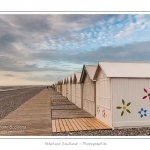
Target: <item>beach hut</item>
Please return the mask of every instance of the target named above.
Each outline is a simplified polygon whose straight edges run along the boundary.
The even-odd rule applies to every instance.
[[[60,92],[62,95],[63,91],[63,80],[60,80]]]
[[[69,77],[66,77],[66,96],[69,100],[69,88],[70,86],[69,81]]]
[[[72,98],[72,101],[75,105],[76,100],[75,102],[75,87],[74,76],[73,74],[71,78],[72,88],[72,96],[71,94]]]
[[[58,82],[55,83],[56,89],[57,93],[58,91]]]
[[[96,92],[95,81],[93,79],[95,72],[97,66],[88,65],[84,65],[82,71],[80,79],[80,83],[82,84],[82,91],[81,89],[82,93],[81,92],[82,96],[83,109],[90,113],[91,115],[95,116],[95,90]]]
[[[72,75],[71,75],[69,76],[68,77],[68,97],[67,97],[69,101],[72,101]]]
[[[58,84],[54,83],[55,89],[56,92],[57,90],[57,85]]]
[[[57,92],[61,93],[62,88],[62,84],[61,80],[57,82]]]
[[[65,79],[62,79],[62,95],[65,96],[65,84],[64,83]]]
[[[67,97],[67,78],[65,78],[64,81],[64,96]]]
[[[74,99],[76,105],[80,108],[82,108],[81,94],[81,86],[80,82],[81,72],[75,72],[74,75],[73,82],[72,86],[73,84],[75,88],[74,91],[74,97],[75,101]]]
[[[150,70],[150,64],[148,63],[132,63],[112,62],[99,62],[94,76],[93,80],[96,80],[96,118],[97,118],[113,128],[117,128],[136,127],[150,126]]]

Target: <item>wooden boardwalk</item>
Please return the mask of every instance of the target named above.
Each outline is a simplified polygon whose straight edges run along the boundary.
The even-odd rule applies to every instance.
[[[73,103],[63,96],[61,95],[57,95],[57,92],[51,90],[50,92],[51,94],[51,106],[52,116],[52,120],[59,119],[67,119],[71,118],[69,119],[76,118],[89,118],[93,117],[92,115],[85,111],[81,109]]]
[[[54,110],[62,110],[67,109],[65,110],[72,109],[81,109],[75,105],[55,105],[50,107]]]
[[[48,89],[45,89],[39,93],[12,112],[4,118],[5,119],[0,120],[0,135],[7,136],[31,136],[39,136],[39,135],[43,136],[47,136],[52,135],[52,131],[51,112],[50,97],[50,93]]]
[[[71,102],[68,99],[61,95],[58,96],[57,93],[58,92],[52,91],[51,103],[52,113],[52,132],[62,132],[75,131],[90,130],[107,129],[111,129],[109,126],[100,121],[96,118],[87,112],[82,109],[81,109]]]
[[[92,118],[93,116],[87,112],[81,109],[62,109],[64,110],[60,109],[58,110],[52,110],[52,120],[59,119],[75,118]]]
[[[62,132],[75,131],[90,130],[107,129],[111,129],[110,127],[102,122],[95,118],[79,118],[75,119],[60,119],[52,120],[52,132]]]

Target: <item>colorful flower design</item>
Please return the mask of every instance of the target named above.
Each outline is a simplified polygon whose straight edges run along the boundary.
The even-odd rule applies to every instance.
[[[106,110],[102,110],[102,116],[105,118],[108,116],[105,111]]]
[[[131,102],[127,103],[127,105],[125,105],[125,102],[122,98],[122,102],[123,106],[122,107],[120,106],[115,107],[118,109],[122,109],[121,116],[123,116],[125,111],[128,111],[126,112],[131,113],[130,110],[127,109],[127,106],[128,106],[132,103]]]
[[[105,110],[102,110],[102,115],[105,119]]]
[[[143,99],[147,98],[148,96],[150,101],[150,93],[148,93],[148,92],[144,87],[144,92],[148,94],[145,96],[143,96]]]
[[[138,112],[141,118],[145,116],[146,118],[147,114],[146,115],[147,111],[148,110],[144,110],[142,107],[141,110]]]

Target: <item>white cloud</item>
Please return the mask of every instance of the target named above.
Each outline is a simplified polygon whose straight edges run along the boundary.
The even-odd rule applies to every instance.
[[[92,34],[91,32],[87,33],[86,32],[86,36],[89,38],[91,38]]]
[[[52,70],[52,72],[56,71],[61,70],[62,65],[62,61],[68,63],[77,64],[81,64],[85,62],[92,63],[94,61],[90,59],[90,54],[97,62],[98,58],[109,60],[121,57],[126,54],[133,54],[128,51],[127,53],[115,53],[116,52],[113,48],[114,44],[116,49],[122,47],[116,47],[120,45],[125,45],[133,42],[142,41],[150,39],[150,15],[84,15],[46,15],[0,15],[0,58],[1,56],[0,65],[1,70],[17,72],[28,72],[43,71],[44,74],[35,76],[37,80],[42,80],[41,76],[45,74],[46,76],[46,69]],[[136,54],[136,46],[134,46],[134,50],[130,48],[131,52],[134,51]],[[113,54],[107,49],[111,49],[115,54]],[[140,55],[136,55],[137,58],[140,59]],[[49,61],[55,63],[48,63],[44,61]],[[56,68],[58,64],[61,68]],[[70,71],[66,70],[66,74]],[[19,75],[23,77],[23,73]],[[142,54],[141,53],[138,49],[138,53]],[[99,48],[99,51],[95,50]],[[54,68],[50,67],[53,66]]]

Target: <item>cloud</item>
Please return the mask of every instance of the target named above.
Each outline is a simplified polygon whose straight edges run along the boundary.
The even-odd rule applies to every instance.
[[[150,44],[150,15],[135,14],[131,15],[119,14],[121,15],[109,14],[45,14],[31,14],[33,15],[24,14],[20,15],[16,14],[5,15],[1,14],[0,17],[0,71],[5,71],[5,76],[13,78],[13,72],[19,74],[25,80],[35,80],[43,81],[56,80],[59,78],[67,76],[76,71],[81,71],[83,64],[97,64],[98,61],[149,61],[150,54],[149,50]],[[24,76],[29,73],[33,73],[32,77]]]
[[[10,77],[14,77],[16,75],[10,74],[4,74],[4,76]]]
[[[12,59],[8,57],[0,56],[0,70],[3,71],[7,71],[22,72],[27,72],[42,71],[53,71],[62,72],[69,71],[68,69],[64,69],[57,67],[50,66],[44,67],[41,68],[36,65],[38,64],[29,64],[21,63],[18,61],[14,59]]]
[[[47,60],[57,60],[59,61],[55,63],[61,64],[61,61],[64,62],[79,64],[81,64],[88,63],[88,64],[92,63],[96,63],[99,61],[149,61],[150,49],[150,41],[145,41],[147,42],[137,42],[129,44],[125,44],[120,46],[104,46],[92,51],[81,52],[76,54],[70,53],[62,53],[58,51],[57,51],[53,53],[50,51],[48,51],[45,53],[40,52],[38,53],[34,56],[36,59]]]
[[[124,46],[109,46],[98,48],[97,50],[89,52],[77,54],[79,55],[75,57],[73,57],[75,62],[78,63],[83,63],[85,62],[90,64],[91,63],[97,63],[99,61],[149,61],[150,53],[150,41],[146,41],[148,42],[138,42],[130,44],[122,45]]]

